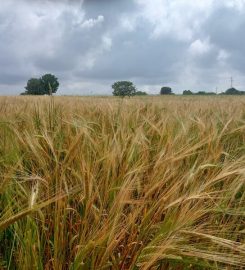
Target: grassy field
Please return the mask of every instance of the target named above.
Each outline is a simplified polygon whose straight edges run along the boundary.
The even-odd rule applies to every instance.
[[[148,97],[125,99],[110,98],[40,97],[24,97],[0,97],[0,269],[66,269],[75,270],[164,269],[245,269],[245,97]]]

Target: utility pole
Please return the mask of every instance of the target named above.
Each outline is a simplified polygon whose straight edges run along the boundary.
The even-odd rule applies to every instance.
[[[234,83],[233,77],[231,77],[231,88],[233,88],[233,81]]]

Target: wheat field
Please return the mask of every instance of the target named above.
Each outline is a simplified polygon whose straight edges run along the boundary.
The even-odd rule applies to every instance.
[[[0,97],[0,269],[67,269],[74,270],[165,269],[179,270],[190,269],[245,269],[245,99],[240,97],[217,96],[213,97],[184,97],[178,96],[162,97],[136,97],[123,99],[110,97],[22,97]]]

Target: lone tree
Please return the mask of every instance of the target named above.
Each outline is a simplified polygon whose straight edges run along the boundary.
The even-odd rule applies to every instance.
[[[113,93],[114,96],[122,96],[120,97],[130,96],[128,97],[135,95],[136,91],[136,89],[132,82],[128,81],[120,81],[116,82],[112,85]]]
[[[41,77],[42,78],[36,79],[38,78],[32,78],[28,80],[27,85],[25,88],[27,90],[21,95],[52,95],[52,94],[57,92],[59,85],[58,79],[53,75],[51,74],[46,74]]]
[[[173,90],[169,87],[162,87],[160,93],[162,95],[169,95],[173,94],[172,91]]]

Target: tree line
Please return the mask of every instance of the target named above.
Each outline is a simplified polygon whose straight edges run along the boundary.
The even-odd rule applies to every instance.
[[[32,78],[28,80],[25,88],[25,92],[21,93],[21,95],[51,95],[57,92],[59,86],[59,82],[57,77],[51,74],[46,74],[38,78]],[[130,81],[116,81],[112,86],[113,92],[111,93],[115,96],[125,97],[126,96],[130,97],[131,96],[143,96],[148,94],[146,92],[137,90],[135,85]],[[221,93],[219,95],[240,95],[245,95],[245,91],[241,91],[236,89],[232,87]],[[183,95],[218,95],[218,94],[214,92],[210,92],[200,91],[195,93],[190,90],[184,90],[182,94]],[[163,86],[160,90],[160,95],[174,95],[172,88],[167,86]]]
[[[236,89],[236,88],[233,87],[226,90],[227,91],[218,94],[214,92],[210,92],[200,91],[196,93],[195,93],[190,90],[185,90],[183,91],[183,95],[245,95],[245,91],[241,91]]]
[[[119,82],[115,82],[112,86],[113,90],[113,95],[115,96],[119,96],[123,97],[126,96],[143,95],[147,95],[147,93],[146,92],[136,91],[136,87],[134,86],[132,82],[126,81],[117,81]],[[226,90],[226,91],[219,94],[212,92],[200,91],[195,93],[190,90],[184,90],[182,94],[183,95],[245,95],[245,91],[240,91],[233,87]],[[165,86],[160,89],[160,95],[174,95],[173,91],[172,91],[171,87]]]

